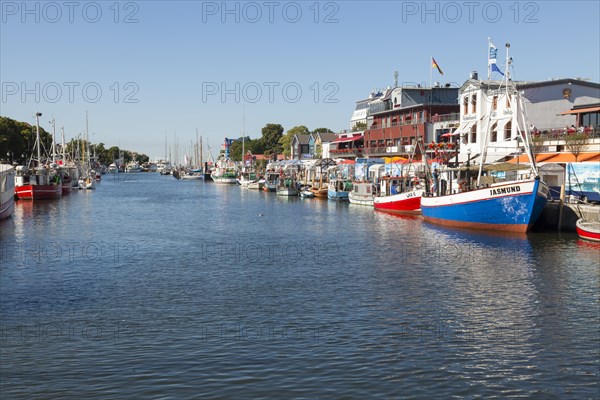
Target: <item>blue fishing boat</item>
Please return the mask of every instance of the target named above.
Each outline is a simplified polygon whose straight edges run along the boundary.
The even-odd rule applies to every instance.
[[[462,139],[461,150],[468,149],[466,162],[458,168],[440,167],[433,177],[433,185],[421,199],[421,209],[424,219],[429,222],[449,226],[500,231],[527,232],[540,216],[547,202],[549,187],[541,180],[532,151],[533,147],[522,96],[510,79],[510,62],[507,43],[507,74],[501,82],[470,80],[464,85],[461,115],[461,126],[458,133]],[[514,164],[504,161],[521,153],[522,147],[530,163]],[[514,148],[516,143],[517,148],[503,158],[498,157],[498,149]],[[472,148],[479,152],[475,157],[471,157]],[[496,155],[493,161],[489,162],[490,155]],[[482,131],[482,138],[477,134]]]
[[[425,220],[432,223],[450,226],[477,229],[483,229],[520,232],[525,232],[529,230],[542,213],[547,201],[548,187],[537,175],[534,179],[518,181],[499,182],[495,184],[485,185],[481,188],[462,191],[455,193],[437,196],[433,195],[424,195],[421,199],[421,211]]]

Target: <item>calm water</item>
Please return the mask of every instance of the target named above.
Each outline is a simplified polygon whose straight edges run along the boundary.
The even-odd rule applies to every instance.
[[[139,173],[114,181],[107,175],[94,192],[75,192],[58,202],[19,202],[12,219],[1,223],[0,316],[1,327],[0,392],[2,398],[165,398],[292,398],[323,399],[352,398],[485,398],[586,399],[599,397],[600,340],[600,246],[585,243],[572,234],[534,233],[518,238],[438,228],[415,218],[400,218],[357,206],[312,199],[288,198],[226,186]]]

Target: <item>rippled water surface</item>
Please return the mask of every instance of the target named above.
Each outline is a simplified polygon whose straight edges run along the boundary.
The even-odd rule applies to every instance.
[[[181,181],[153,174],[136,174],[114,179],[107,175],[93,192],[75,192],[57,202],[18,202],[13,217],[1,223],[0,316],[0,392],[2,398],[149,398],[306,398],[317,399],[358,398],[480,398],[599,399],[600,339],[600,246],[581,241],[574,234],[534,233],[518,237],[447,229],[426,224],[418,218],[402,218],[351,205],[313,199],[288,198],[200,181]]]

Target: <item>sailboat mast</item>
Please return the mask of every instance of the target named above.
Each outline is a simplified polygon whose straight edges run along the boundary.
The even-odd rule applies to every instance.
[[[88,113],[86,109],[86,131],[85,138],[86,154],[88,165],[90,162],[89,146],[88,143],[89,134],[88,117]]]
[[[164,156],[165,156],[164,160],[167,161],[168,161],[167,148],[167,131],[165,131],[165,144],[164,151],[165,149]]]
[[[245,168],[245,105],[243,105],[243,118],[242,137],[243,141],[242,142],[242,170],[246,169]]]
[[[196,135],[195,154],[195,167],[197,168],[200,164],[199,149],[199,139],[198,130],[196,127]]]
[[[36,112],[36,139],[37,151],[38,165],[38,169],[41,165],[41,154],[40,143],[39,124],[39,117],[43,114],[39,112]]]
[[[55,123],[55,119],[53,116],[52,118],[53,133],[52,136],[52,163],[54,164],[56,161],[56,142],[55,137],[56,139]]]
[[[65,144],[64,133],[64,125],[62,125],[61,128],[61,133],[62,151],[62,159],[64,165],[66,162]]]

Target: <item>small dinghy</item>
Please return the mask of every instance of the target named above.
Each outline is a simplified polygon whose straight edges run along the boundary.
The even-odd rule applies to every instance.
[[[579,219],[576,223],[576,229],[578,234],[580,238],[592,241],[600,242],[600,221],[586,221],[583,219]]]

